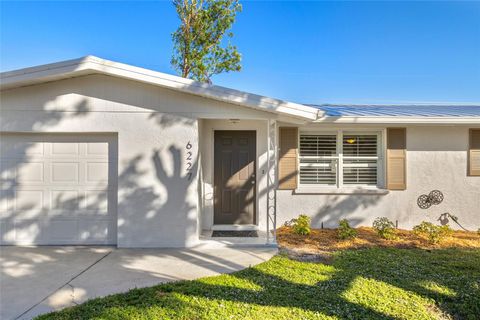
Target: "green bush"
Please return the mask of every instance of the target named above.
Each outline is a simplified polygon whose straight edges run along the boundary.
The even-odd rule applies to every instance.
[[[379,217],[374,220],[373,225],[373,229],[377,232],[380,237],[385,239],[392,240],[398,239],[398,236],[396,235],[396,231],[394,223],[387,218],[385,217]]]
[[[338,230],[337,228],[338,237],[341,239],[352,239],[357,237],[357,231],[349,225],[348,221],[346,219],[342,219],[341,221],[340,219]]]
[[[305,215],[299,215],[299,217],[293,220],[292,223],[292,228],[294,233],[301,235],[308,235],[311,233],[310,222],[311,220],[309,216]]]
[[[431,244],[437,244],[445,238],[451,235],[453,231],[448,225],[441,226],[435,225],[429,222],[423,221],[418,225],[413,228],[413,231],[418,235],[426,237]]]

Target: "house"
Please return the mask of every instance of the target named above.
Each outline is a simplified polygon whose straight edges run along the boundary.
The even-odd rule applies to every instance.
[[[122,247],[183,247],[196,245],[205,230],[263,230],[274,241],[269,231],[300,214],[311,215],[313,227],[336,227],[340,219],[347,218],[353,226],[370,225],[376,217],[386,216],[403,228],[411,228],[422,220],[445,223],[445,211],[456,215],[464,227],[476,230],[480,225],[480,106],[421,105],[403,106],[368,106],[302,105],[197,82],[153,71],[88,56],[84,58],[8,72],[1,73],[1,155],[0,240],[3,245],[18,244],[107,244]],[[425,210],[417,207],[417,197],[438,189],[444,193],[444,201]]]

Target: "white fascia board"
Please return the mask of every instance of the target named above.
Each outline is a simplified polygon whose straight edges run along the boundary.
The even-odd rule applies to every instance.
[[[323,117],[313,122],[316,123],[343,124],[405,124],[403,125],[412,124],[471,124],[480,125],[480,117]]]
[[[88,56],[83,58],[1,73],[0,77],[1,81],[0,85],[1,89],[7,89],[83,75],[92,74],[103,74],[146,83],[216,100],[264,111],[282,114],[311,121],[317,119],[322,112],[316,108],[277,99],[262,96],[214,85],[207,84],[163,73],[129,65],[102,59],[92,56]]]

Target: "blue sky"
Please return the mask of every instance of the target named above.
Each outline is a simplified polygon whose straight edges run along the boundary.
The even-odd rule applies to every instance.
[[[437,102],[480,103],[480,2],[385,2],[243,1],[243,11],[238,17],[233,30],[235,34],[234,42],[242,54],[243,68],[242,72],[224,74],[212,78],[215,84],[302,103],[388,103]],[[0,68],[3,71],[74,58],[90,54],[104,58],[173,74],[170,64],[172,49],[171,34],[179,24],[171,1],[100,2],[96,1],[74,2],[27,2],[1,1]]]

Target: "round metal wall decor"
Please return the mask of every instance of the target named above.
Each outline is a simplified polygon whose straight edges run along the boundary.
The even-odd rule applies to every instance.
[[[431,206],[440,204],[443,200],[444,196],[442,192],[438,190],[432,190],[428,195],[424,194],[419,196],[417,200],[417,205],[422,209],[427,209]]]
[[[429,196],[433,205],[437,205],[441,203],[443,201],[444,197],[442,192],[438,190],[434,190],[430,192]]]

